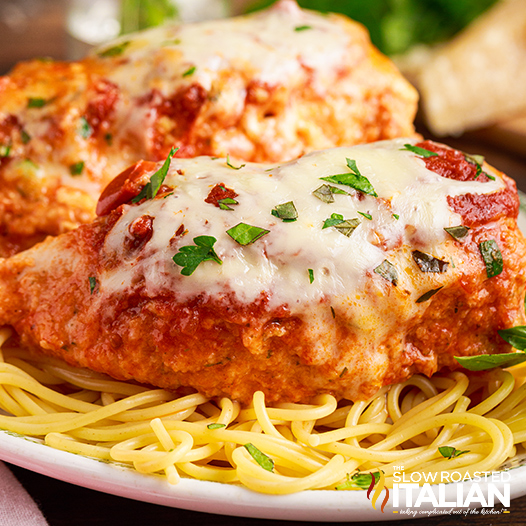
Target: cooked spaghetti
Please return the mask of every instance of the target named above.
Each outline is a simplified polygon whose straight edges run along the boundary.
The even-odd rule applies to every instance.
[[[51,447],[105,461],[123,463],[139,472],[165,476],[170,484],[176,484],[182,476],[225,483],[239,483],[255,491],[272,494],[285,494],[310,489],[363,489],[358,473],[381,472],[388,487],[393,484],[393,474],[402,464],[408,477],[413,472],[454,472],[463,474],[496,470],[526,442],[526,399],[525,368],[516,368],[512,372],[499,369],[470,377],[460,372],[438,375],[430,379],[417,375],[402,383],[383,388],[369,401],[339,403],[330,395],[321,395],[313,405],[283,403],[267,407],[262,392],[255,392],[251,406],[244,408],[227,397],[215,402],[199,394],[178,396],[165,390],[116,381],[97,373],[73,368],[49,357],[33,355],[9,342],[10,328],[0,330],[0,407],[9,415],[0,415],[0,429],[40,438]],[[446,445],[463,454],[446,459],[438,449]]]

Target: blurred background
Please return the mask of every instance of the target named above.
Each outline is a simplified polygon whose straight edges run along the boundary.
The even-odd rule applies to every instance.
[[[342,12],[366,25],[376,46],[392,58],[421,93],[421,107],[418,126],[428,135],[479,142],[505,150],[522,159],[526,158],[526,34],[526,0],[299,0],[300,6],[323,11]],[[0,74],[4,74],[20,60],[46,56],[63,60],[80,59],[92,47],[124,33],[163,23],[169,18],[185,22],[236,15],[273,4],[273,0],[0,0]]]

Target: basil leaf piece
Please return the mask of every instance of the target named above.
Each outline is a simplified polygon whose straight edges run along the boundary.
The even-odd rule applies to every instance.
[[[309,279],[310,284],[312,284],[314,280],[314,273],[313,269],[308,269]]]
[[[236,205],[234,204],[239,204],[235,199],[231,198],[222,198],[224,199],[219,199],[217,202],[221,210],[226,210],[233,211],[234,209],[227,205],[230,205],[228,204]]]
[[[196,67],[194,66],[192,66],[182,74],[183,79],[185,77],[187,77],[193,75],[193,74],[196,70]]]
[[[526,350],[526,326],[518,326],[511,328],[498,331],[498,334],[508,343],[512,345],[515,349],[522,350]]]
[[[426,158],[434,156],[438,156],[438,153],[430,151],[426,149],[408,144],[404,144],[404,148],[401,149],[401,151],[406,150],[416,154],[422,157]]]
[[[294,205],[293,200],[285,203],[276,205],[276,206],[271,212],[272,215],[281,219],[285,222],[293,222],[297,220],[298,216],[297,210]]]
[[[491,239],[479,243],[479,249],[486,267],[486,273],[488,278],[494,277],[500,274],[503,270],[503,258],[497,243],[495,240]]]
[[[256,462],[264,469],[268,471],[272,472],[274,467],[274,461],[269,457],[258,449],[257,447],[250,443],[244,444],[245,448]]]
[[[495,354],[464,357],[454,357],[459,364],[466,369],[472,371],[479,371],[492,369],[498,367],[510,367],[522,363],[526,361],[526,353],[522,352],[515,353]]]
[[[306,25],[301,25],[303,26],[298,26],[294,28],[294,31],[298,32],[306,30],[312,29],[312,26]]]
[[[369,473],[361,473],[356,473],[346,481],[342,483],[335,487],[336,490],[355,489],[360,489],[365,490],[369,488],[372,481],[373,476],[375,480],[375,484],[379,480],[380,476],[379,472]]]
[[[476,172],[475,179],[476,179],[483,173],[482,168],[482,166],[484,162],[484,157],[481,155],[473,155],[465,153],[464,152],[464,157],[467,162],[476,166]]]
[[[42,98],[37,98],[29,97],[28,100],[27,104],[27,108],[41,108],[46,105],[48,101],[46,99]]]
[[[381,276],[383,278],[390,282],[395,286],[397,286],[398,280],[398,273],[396,267],[386,259],[382,263],[374,269],[374,272]]]
[[[369,220],[372,220],[373,219],[371,214],[358,211],[359,214],[363,216]]]
[[[82,138],[87,139],[92,135],[93,131],[93,130],[89,123],[85,117],[81,117],[78,129],[78,133]]]
[[[81,175],[84,169],[84,161],[79,161],[69,166],[69,170],[72,176]]]
[[[192,245],[180,247],[179,252],[173,256],[173,260],[177,265],[182,266],[181,275],[190,276],[201,262],[212,260],[219,264],[223,263],[216,253],[213,247],[217,240],[211,236],[199,236],[193,239],[195,246]]]
[[[227,166],[228,166],[233,169],[238,170],[247,165],[245,164],[241,164],[241,165],[237,167],[235,166],[230,162],[229,156],[227,153],[226,162]]]
[[[439,291],[444,287],[442,286],[439,287],[435,289],[432,289],[420,296],[416,301],[416,303],[421,303],[427,301]]]
[[[444,227],[444,230],[452,237],[457,241],[461,241],[468,235],[470,228],[462,225],[458,225],[460,226],[448,227]]]
[[[334,183],[349,186],[363,193],[370,195],[374,197],[378,197],[374,189],[369,180],[360,173],[355,161],[348,158],[346,158],[347,164],[352,173],[340,174],[321,178],[319,179]]]
[[[334,226],[334,228],[347,237],[350,237],[354,231],[360,224],[360,219],[354,218],[349,220],[345,220]]]
[[[397,220],[398,220],[400,216],[397,214],[393,213],[392,216]]]
[[[349,193],[337,187],[330,185],[324,184],[312,192],[314,196],[324,202],[329,204],[334,202],[333,194],[339,194],[350,195]]]
[[[144,198],[149,199],[153,199],[157,194],[168,172],[172,158],[179,148],[171,148],[170,153],[160,169],[155,172],[150,178],[150,181],[142,189],[140,193],[131,200],[132,203],[137,203]]]
[[[211,430],[216,429],[218,429],[226,427],[226,425],[225,424],[217,423],[214,423],[207,425],[207,428]]]
[[[324,222],[322,229],[323,229],[335,226],[343,222],[344,222],[344,220],[343,215],[335,213],[333,213],[330,218],[326,219]]]
[[[449,459],[455,458],[463,454],[468,453],[471,451],[469,450],[465,450],[461,451],[456,449],[456,448],[449,446],[443,446],[438,448],[438,450],[443,457]]]
[[[226,231],[229,236],[240,245],[245,246],[251,244],[270,232],[270,231],[256,226],[252,226],[245,223],[240,223]]]
[[[449,265],[449,263],[417,250],[416,250],[412,252],[412,254],[414,260],[417,264],[422,272],[442,273],[446,272]]]
[[[130,44],[130,41],[126,41],[122,43],[111,47],[103,51],[102,51],[97,54],[98,56],[104,58],[113,57],[121,55]]]
[[[7,144],[7,145],[0,144],[0,158],[5,158],[9,157],[11,150],[12,147],[11,144]]]
[[[23,128],[20,133],[21,136],[21,140],[24,145],[28,143],[31,139],[31,137]]]
[[[96,277],[91,277],[91,275],[88,279],[90,290],[90,294],[91,296],[94,292],[97,286],[97,281]]]

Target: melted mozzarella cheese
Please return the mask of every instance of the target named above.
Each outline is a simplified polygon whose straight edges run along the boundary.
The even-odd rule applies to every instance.
[[[222,295],[232,292],[240,302],[251,303],[263,294],[268,295],[271,306],[287,305],[292,313],[303,311],[310,305],[314,317],[318,305],[329,302],[334,308],[345,312],[349,322],[367,331],[378,331],[378,299],[385,295],[396,294],[410,301],[413,306],[406,315],[419,306],[414,300],[431,289],[453,282],[463,270],[463,252],[443,228],[461,225],[461,217],[448,207],[447,197],[471,193],[486,194],[496,192],[506,187],[501,178],[487,182],[463,182],[442,177],[426,168],[421,158],[403,148],[405,143],[415,143],[410,138],[320,151],[279,166],[262,165],[250,163],[238,170],[231,169],[224,160],[202,157],[191,159],[173,159],[165,184],[174,188],[173,194],[134,205],[123,205],[125,211],[106,237],[103,256],[122,262],[115,268],[105,271],[100,280],[101,293],[124,292],[139,283],[146,294],[153,297],[165,290],[172,290],[181,301],[200,295]],[[355,160],[360,173],[370,181],[378,196],[366,195],[343,185],[334,185],[352,195],[334,194],[334,203],[324,203],[312,193],[325,182],[321,177],[349,173],[346,158]],[[191,276],[183,276],[172,258],[183,246],[193,245],[193,238],[205,235],[217,239],[214,248],[222,263],[207,261],[200,264]],[[125,243],[131,223],[144,215],[153,216],[153,236],[138,253],[129,253]],[[455,263],[443,274],[422,273],[416,265],[411,253],[415,248],[447,261],[454,257]],[[248,246],[238,245],[225,231],[241,222],[269,230],[267,234]],[[224,210],[204,201],[216,184],[222,184],[239,194],[232,211]],[[346,219],[360,219],[360,224],[348,238],[334,227],[323,228],[324,223],[333,213],[340,214]],[[299,214],[296,222],[284,222],[271,214],[276,205],[292,201]],[[386,259],[396,267],[399,279],[397,287],[373,271]],[[187,235],[173,237],[182,224]],[[310,284],[309,269],[313,271],[314,281]],[[369,214],[372,220],[362,216],[359,212]]]

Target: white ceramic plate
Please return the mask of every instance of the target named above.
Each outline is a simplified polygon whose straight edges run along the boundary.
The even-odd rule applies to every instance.
[[[39,440],[0,430],[0,459],[30,470],[64,481],[111,494],[146,502],[196,511],[254,518],[307,521],[353,522],[383,520],[398,520],[402,517],[389,501],[383,512],[373,508],[364,491],[306,491],[291,495],[275,496],[260,494],[239,486],[187,479],[182,479],[179,484],[172,486],[162,477],[140,474],[125,466],[117,463],[107,463],[54,449],[45,445]],[[526,494],[526,456],[515,460],[504,467],[510,469],[510,494],[512,499]],[[521,206],[519,217],[519,227],[526,233],[526,195],[520,192]],[[445,489],[445,501],[456,501],[457,484],[446,484]],[[421,510],[432,510],[430,503],[422,505]],[[503,483],[496,482],[497,489],[503,491]],[[480,487],[483,492],[488,489],[483,482]],[[434,492],[438,496],[438,486],[432,486]]]
[[[117,463],[107,463],[54,449],[33,438],[29,438],[0,430],[0,459],[42,474],[64,481],[111,494],[151,503],[197,511],[254,518],[307,521],[351,522],[399,520],[403,517],[395,512],[401,508],[393,508],[391,498],[383,513],[378,509],[374,509],[366,496],[366,491],[306,491],[291,495],[275,496],[260,494],[239,486],[187,479],[183,479],[173,487],[160,477],[140,474]],[[515,462],[515,467],[510,470],[510,494],[512,499],[526,494],[526,457]],[[457,484],[446,484],[445,489],[445,500],[456,501]],[[433,510],[431,504],[423,504],[420,510]],[[502,492],[503,483],[496,483],[498,489]],[[432,486],[434,492],[438,496],[438,486]],[[481,489],[485,494],[485,484],[480,484]]]

